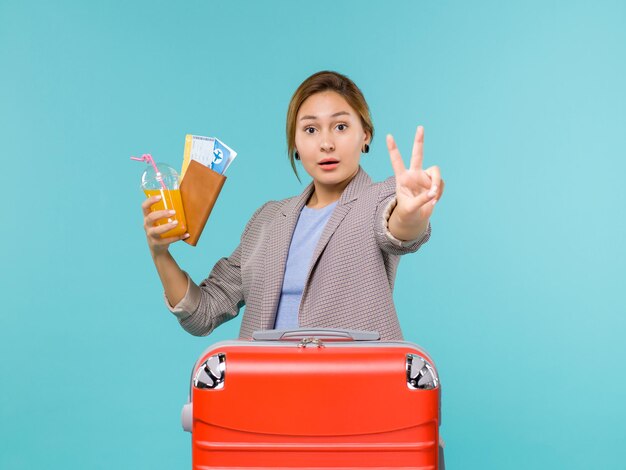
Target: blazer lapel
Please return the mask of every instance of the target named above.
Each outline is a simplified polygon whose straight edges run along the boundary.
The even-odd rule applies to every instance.
[[[277,213],[270,229],[269,242],[266,247],[265,268],[265,288],[263,293],[262,312],[262,321],[264,329],[273,329],[279,300],[282,289],[287,257],[293,233],[301,211],[313,192],[314,188],[313,183],[310,183],[300,196],[289,199]]]
[[[359,194],[365,187],[371,183],[369,176],[359,167],[358,172],[345,189],[337,204],[321,235],[313,254],[308,270],[305,283],[305,290],[308,285],[308,281],[311,273],[314,267],[329,241],[332,236],[338,227],[352,207],[352,202],[357,199]]]

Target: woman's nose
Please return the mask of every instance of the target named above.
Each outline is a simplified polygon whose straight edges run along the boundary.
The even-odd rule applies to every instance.
[[[327,134],[326,134],[322,136],[320,147],[321,146],[321,151],[333,151],[335,147],[334,148],[334,143],[331,137]]]

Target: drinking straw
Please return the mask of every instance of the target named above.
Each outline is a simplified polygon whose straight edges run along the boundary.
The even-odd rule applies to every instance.
[[[155,162],[150,154],[143,154],[141,158],[133,157],[129,157],[133,160],[147,162],[145,163],[151,164],[156,174],[156,178],[161,184],[163,190],[167,190],[167,188],[163,180],[162,176],[157,167]]]

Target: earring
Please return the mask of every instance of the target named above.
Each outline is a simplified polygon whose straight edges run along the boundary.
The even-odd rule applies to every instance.
[[[363,149],[362,152],[365,153],[369,153],[369,150],[370,148],[368,144],[365,144]]]
[[[296,151],[294,155],[295,160],[300,160],[300,157],[297,151]]]

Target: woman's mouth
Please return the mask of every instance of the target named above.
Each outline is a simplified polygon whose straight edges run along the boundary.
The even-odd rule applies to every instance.
[[[339,162],[338,160],[334,159],[325,159],[321,161],[318,164],[322,170],[327,171],[333,170],[334,169],[338,166]]]

